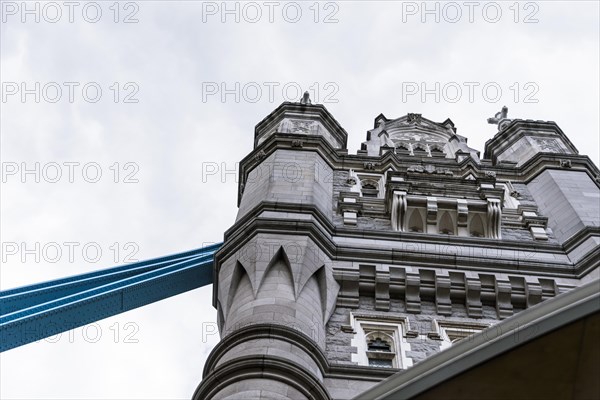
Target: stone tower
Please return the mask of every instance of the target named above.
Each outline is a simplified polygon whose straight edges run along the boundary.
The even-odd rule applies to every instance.
[[[221,341],[207,359],[203,379],[193,399],[352,399],[391,375],[408,368],[434,354],[529,307],[577,287],[598,276],[600,253],[600,172],[587,156],[581,156],[555,122],[509,119],[505,109],[489,122],[498,124],[498,133],[486,143],[484,155],[469,147],[450,119],[436,123],[414,113],[393,120],[379,114],[357,155],[347,153],[347,133],[322,105],[312,105],[306,95],[299,103],[283,103],[255,127],[254,150],[240,162],[239,209],[235,224],[225,233],[225,242],[215,259],[213,303],[217,310]]]

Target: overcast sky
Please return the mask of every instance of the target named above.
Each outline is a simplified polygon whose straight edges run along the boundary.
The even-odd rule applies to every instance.
[[[254,125],[285,100],[298,101],[303,90],[309,90],[314,101],[323,103],[349,134],[349,151],[354,154],[379,112],[392,119],[413,111],[439,123],[450,117],[471,147],[481,150],[497,130],[485,120],[507,105],[510,117],[555,121],[581,152],[599,164],[599,2],[476,2],[472,9],[463,3],[427,3],[428,14],[420,2],[385,2],[227,3],[228,14],[220,2],[80,2],[72,7],[64,3],[27,3],[29,14],[19,2],[2,2],[1,38],[1,154],[2,164],[1,227],[2,256],[0,290],[187,250],[220,240],[236,218],[237,180],[236,163],[252,150]],[[204,360],[219,338],[212,333],[217,315],[211,304],[212,287],[205,287],[53,338],[5,352],[0,357],[0,395],[2,399],[189,399],[200,381]],[[72,258],[67,243],[75,242]]]

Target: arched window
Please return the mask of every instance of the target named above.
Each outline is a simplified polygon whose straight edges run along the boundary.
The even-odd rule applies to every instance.
[[[385,316],[365,315],[354,315],[350,312],[350,323],[354,331],[354,336],[351,340],[351,346],[356,347],[356,352],[351,355],[351,360],[359,365],[363,366],[394,368],[405,369],[412,366],[412,359],[405,354],[412,349],[407,341],[406,337],[415,337],[416,331],[412,331],[409,326],[407,317],[394,317],[386,314]]]
[[[414,144],[413,147],[413,153],[415,156],[419,156],[424,157],[428,155],[427,149],[425,145],[421,144]]]
[[[365,179],[361,181],[361,188],[362,196],[364,197],[368,197],[377,198],[379,195],[379,184],[376,180],[370,179]]]
[[[446,155],[442,146],[434,144],[435,145],[430,145],[430,152],[432,157],[445,157]]]
[[[485,232],[483,222],[481,216],[478,214],[474,214],[474,215],[471,220],[469,228],[469,232],[470,236],[477,237],[485,237]]]
[[[394,359],[396,354],[393,336],[393,332],[374,331],[366,334],[368,365],[376,367],[383,367],[394,368]]]
[[[410,155],[410,149],[408,144],[403,143],[399,143],[396,147],[396,153],[400,155]]]
[[[442,234],[454,235],[454,224],[451,217],[450,213],[446,210],[442,215],[439,221],[439,233]]]
[[[408,230],[411,232],[423,232],[424,230],[423,228],[424,226],[422,217],[418,209],[413,209],[409,219]]]

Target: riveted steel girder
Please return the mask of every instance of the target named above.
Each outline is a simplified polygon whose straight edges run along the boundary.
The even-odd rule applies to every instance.
[[[74,328],[204,286],[213,282],[213,260],[215,252],[221,247],[221,243],[199,249],[159,258],[32,285],[0,292],[0,352],[42,339]]]

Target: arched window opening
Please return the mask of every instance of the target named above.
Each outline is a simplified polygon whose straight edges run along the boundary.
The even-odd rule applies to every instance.
[[[430,152],[433,158],[434,157],[445,157],[446,153],[444,151],[442,146],[437,145],[434,145],[430,146]]]
[[[410,232],[422,232],[424,231],[423,226],[424,226],[422,217],[417,209],[414,209],[409,219],[409,222],[408,227]]]
[[[410,155],[410,152],[409,145],[404,143],[398,143],[396,147],[396,153],[400,155]]]
[[[368,350],[371,351],[376,351],[391,352],[391,347],[389,343],[380,337],[376,337],[375,339],[371,340],[368,344]]]
[[[442,216],[439,222],[439,233],[441,234],[454,235],[454,225],[451,217],[448,211],[447,211],[442,214]]]
[[[362,196],[365,197],[377,198],[379,195],[379,185],[377,181],[369,179],[364,179],[366,180],[361,181],[361,187]]]
[[[427,149],[424,145],[420,144],[416,144],[414,145],[413,146],[413,151],[414,155],[423,156],[428,156]]]
[[[366,338],[367,345],[368,366],[394,368],[395,349],[393,337],[393,333],[389,332],[389,333],[378,331],[369,333]]]
[[[479,214],[475,214],[472,218],[470,224],[469,230],[470,236],[475,237],[485,237],[485,232],[483,222],[481,217]]]
[[[356,348],[356,353],[351,355],[352,361],[356,362],[360,365],[364,366],[405,369],[412,366],[412,359],[406,355],[406,351],[411,349],[405,338],[409,330],[408,325],[408,319],[405,317],[397,317],[387,316],[382,320],[376,316],[368,315],[356,316],[351,313],[351,325],[355,331],[355,335],[350,344]]]

